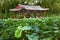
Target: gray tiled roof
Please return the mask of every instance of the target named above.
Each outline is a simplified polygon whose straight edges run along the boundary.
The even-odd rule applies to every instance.
[[[21,6],[27,10],[48,10],[48,8],[43,8],[39,6],[33,6],[21,5]]]
[[[11,11],[20,11],[22,9],[18,9],[14,8],[16,9],[8,9]]]
[[[21,5],[19,6],[23,6],[21,7],[27,10],[38,10],[42,11],[49,10],[49,8],[43,8],[39,6],[31,6],[25,5]],[[10,11],[18,11],[22,9],[20,8],[21,9],[14,8],[16,9],[10,9]]]

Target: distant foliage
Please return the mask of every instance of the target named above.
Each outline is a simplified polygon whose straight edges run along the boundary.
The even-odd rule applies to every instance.
[[[44,8],[49,8],[49,10],[47,14],[50,15],[52,14],[59,15],[60,11],[60,0],[38,0],[37,4],[35,1],[36,0],[29,0],[31,1],[27,0],[1,0],[3,1],[0,0],[0,14],[1,14],[0,17],[1,19],[3,14],[1,13],[6,13],[4,14],[4,18],[9,18],[7,17],[13,16],[9,14],[12,13],[8,10],[14,8],[20,3],[20,4],[29,5],[39,5]],[[6,16],[9,15],[10,15],[10,16]]]
[[[60,9],[59,5],[60,7],[60,0],[41,0],[40,3],[42,4],[39,4],[43,7],[47,7],[50,8],[50,13],[60,13],[59,11]]]

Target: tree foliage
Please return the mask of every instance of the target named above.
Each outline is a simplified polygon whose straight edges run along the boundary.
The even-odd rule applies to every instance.
[[[7,14],[8,16],[9,14],[7,13],[10,13],[9,9],[14,8],[20,3],[20,4],[29,5],[39,5],[44,8],[49,8],[49,12],[48,13],[52,14],[56,14],[56,15],[60,13],[59,9],[60,11],[60,0],[38,0],[37,4],[35,1],[36,0],[29,0],[31,1],[27,0],[0,0],[0,14],[3,13]],[[6,16],[7,15],[5,15],[5,16]]]

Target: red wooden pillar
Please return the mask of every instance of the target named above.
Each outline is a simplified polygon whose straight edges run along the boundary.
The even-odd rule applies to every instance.
[[[41,18],[42,16],[42,12],[43,11],[39,12]]]
[[[17,12],[15,12],[14,15],[14,19],[16,19],[16,16]]]
[[[31,19],[32,17],[32,12],[29,13],[30,17]]]
[[[38,11],[36,14],[36,18],[40,18],[40,13]]]
[[[25,15],[25,13],[23,11],[22,14],[21,12],[22,18],[26,18]]]

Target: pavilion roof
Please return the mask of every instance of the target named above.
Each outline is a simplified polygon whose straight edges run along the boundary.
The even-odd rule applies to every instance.
[[[22,8],[26,9],[27,10],[38,10],[42,11],[49,10],[49,8],[43,8],[39,6],[33,6],[23,5],[19,4],[18,6],[19,6],[23,7],[18,9],[17,8],[13,9],[10,9],[10,11],[18,11],[22,10]]]
[[[48,10],[50,8],[43,8],[39,6],[33,6],[23,5],[21,6],[27,10],[43,10],[41,11],[45,10]]]

